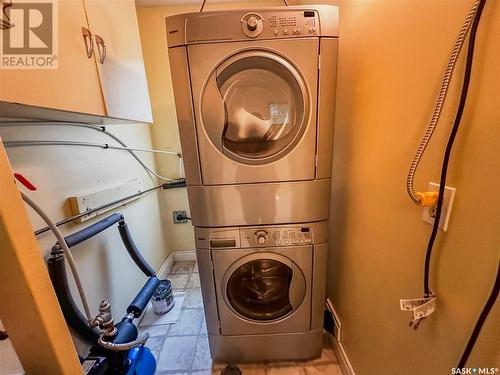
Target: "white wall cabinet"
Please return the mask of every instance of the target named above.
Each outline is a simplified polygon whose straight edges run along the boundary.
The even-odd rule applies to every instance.
[[[8,102],[75,112],[80,112],[104,117],[106,114],[100,87],[99,78],[93,58],[88,58],[82,34],[82,27],[88,28],[84,6],[82,1],[59,1],[58,34],[58,68],[53,70],[43,69],[0,69],[0,100]]]
[[[86,117],[85,121],[108,122],[104,117],[142,122],[152,122],[152,117],[136,15],[134,0],[79,0],[77,1],[58,1],[58,23],[58,68],[53,70],[39,70],[31,69],[15,70],[6,69],[0,70],[0,117],[26,117],[63,120],[84,120],[77,114],[91,115]]]
[[[84,0],[90,29],[94,36],[95,49],[94,51],[107,112],[108,116],[125,118],[139,121],[152,122],[151,110],[138,27],[135,5],[133,0]]]

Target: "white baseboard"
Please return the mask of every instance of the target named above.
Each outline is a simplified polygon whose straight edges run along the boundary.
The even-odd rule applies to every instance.
[[[181,250],[179,251],[173,251],[170,253],[174,256],[173,257],[176,262],[187,261],[192,261],[196,260],[196,251],[194,250]]]
[[[327,299],[327,307],[333,315],[335,321],[336,331],[336,336],[329,333],[327,334],[328,338],[332,345],[340,366],[344,375],[356,375],[354,369],[352,365],[345,349],[342,342],[342,324],[340,319],[330,299]]]
[[[173,252],[171,252],[166,259],[162,265],[157,273],[158,278],[160,279],[164,279],[169,274],[171,270],[175,260],[174,259]]]
[[[158,278],[162,279],[166,277],[170,272],[174,263],[175,262],[188,261],[192,261],[196,260],[196,250],[183,250],[181,251],[171,251],[170,253],[160,268],[161,269],[157,272]]]

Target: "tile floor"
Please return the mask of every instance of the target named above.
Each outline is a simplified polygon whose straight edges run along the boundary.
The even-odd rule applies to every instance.
[[[146,327],[141,327],[140,332],[148,332],[152,335],[147,344],[157,359],[157,374],[200,375],[219,374],[226,364],[213,362],[210,356],[198,271],[196,263],[192,262],[176,262],[167,278],[172,282],[174,291],[186,291],[185,300],[178,321],[174,324]],[[333,350],[325,338],[325,345],[323,349],[321,358],[306,362],[272,362],[256,364],[241,364],[240,369],[244,375],[318,375],[322,374],[335,375],[342,374]]]

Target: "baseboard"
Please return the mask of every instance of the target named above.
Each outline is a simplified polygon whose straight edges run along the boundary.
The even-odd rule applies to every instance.
[[[170,253],[174,256],[173,257],[176,262],[187,261],[192,261],[196,260],[196,251],[194,250],[182,250],[180,251],[173,251]]]
[[[175,261],[174,257],[173,252],[170,252],[170,253],[162,265],[157,273],[159,279],[164,279],[170,272]]]
[[[332,345],[340,366],[344,375],[356,375],[354,369],[352,365],[345,349],[342,342],[342,326],[341,321],[331,301],[327,298],[327,308],[332,312],[335,321],[337,337],[327,332],[327,337]]]
[[[174,263],[175,262],[188,261],[192,261],[196,260],[196,250],[183,250],[181,251],[171,251],[170,253],[162,265],[157,273],[158,277],[161,279],[165,278],[170,272]]]

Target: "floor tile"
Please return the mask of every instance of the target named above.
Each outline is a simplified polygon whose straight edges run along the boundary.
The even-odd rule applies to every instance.
[[[314,359],[303,363],[304,366],[315,365],[319,365],[333,363],[337,363],[337,361],[333,348],[329,347],[323,347],[320,358]]]
[[[168,276],[167,274],[167,279],[171,281],[173,290],[176,291],[181,291],[185,289],[188,281],[189,279],[190,274],[169,274]]]
[[[202,309],[184,309],[186,310],[181,310],[179,318],[175,324],[172,324],[170,329],[168,333],[169,336],[177,336],[198,335],[202,324],[203,318],[204,313]]]
[[[158,358],[163,346],[165,339],[164,335],[161,337],[151,337],[147,340],[146,345],[151,351],[155,357],[156,358]]]
[[[203,304],[202,300],[201,291],[200,289],[187,289],[184,301],[183,308],[203,308]]]
[[[205,315],[203,312],[203,315],[201,327],[199,334],[204,336],[208,335],[206,321]]]
[[[266,374],[267,375],[306,375],[305,369],[302,367],[272,367],[267,369]]]
[[[186,371],[190,369],[194,357],[195,349],[198,337],[196,336],[180,336],[176,337],[169,337],[166,339],[159,357],[156,370],[161,371],[169,370]]]
[[[212,360],[209,347],[208,337],[203,336],[199,338],[197,344],[194,358],[192,366],[192,370],[207,369],[211,369],[212,365]]]
[[[328,364],[330,365],[325,365],[309,366],[305,367],[306,375],[321,375],[325,374],[330,375],[342,375],[341,367],[337,364]]]
[[[171,269],[170,274],[183,274],[187,273],[188,274],[192,272],[195,266],[196,261],[185,261],[181,262],[175,262]]]
[[[165,337],[171,325],[169,324],[164,324],[166,325],[145,326],[140,326],[139,329],[139,335],[141,335],[147,332],[150,333],[150,338],[157,337]]]
[[[190,289],[193,288],[200,288],[200,283],[199,274],[197,273],[192,273],[190,276],[188,281],[186,285],[186,288]]]

